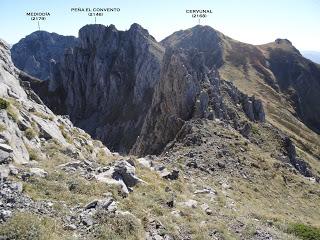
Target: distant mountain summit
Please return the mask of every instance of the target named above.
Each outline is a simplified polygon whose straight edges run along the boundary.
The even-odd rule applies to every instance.
[[[33,76],[43,80],[48,80],[50,76],[50,62],[60,61],[60,59],[63,55],[66,48],[73,47],[77,41],[75,37],[71,36],[65,36],[59,35],[55,33],[51,33],[44,31],[36,31],[22,39],[17,43],[12,46],[11,50],[12,60],[16,67]]]

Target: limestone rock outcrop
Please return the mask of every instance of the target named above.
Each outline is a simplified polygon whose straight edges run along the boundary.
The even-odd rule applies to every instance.
[[[39,98],[30,87],[30,80],[31,76],[19,70],[13,65],[8,45],[2,40],[0,40],[0,135],[0,165],[2,170],[1,179],[5,173],[10,173],[11,164],[28,164],[32,161],[45,158],[48,151],[47,146],[51,144],[58,148],[57,152],[64,149],[67,153],[75,158],[81,159],[85,156],[90,157],[96,157],[94,151],[89,152],[77,143],[77,138],[83,134],[82,130],[75,128],[67,117],[55,115]],[[87,144],[92,143],[92,139],[85,136],[85,140]],[[96,151],[104,151],[105,147],[101,144]],[[38,173],[42,172],[34,168],[29,170]],[[70,133],[76,138],[71,140]]]
[[[55,105],[49,93],[57,92],[54,98],[62,92],[66,94],[60,97],[59,102],[64,105],[65,114],[69,115],[72,122],[117,151],[125,152],[131,148],[140,132],[145,116],[150,106],[155,84],[159,79],[163,49],[147,31],[137,24],[133,24],[128,31],[119,31],[112,25],[107,27],[102,25],[88,25],[79,30],[79,44],[67,50],[62,61],[53,65],[54,73],[48,84],[49,97],[43,101],[51,105]]]
[[[173,140],[186,121],[195,118],[219,119],[226,122],[239,129],[241,111],[249,120],[263,122],[265,119],[263,106],[260,100],[257,100],[253,97],[249,97],[241,92],[230,83],[221,80],[217,70],[219,63],[211,54],[206,53],[211,49],[203,49],[203,46],[208,46],[206,36],[210,33],[216,33],[200,26],[194,28],[192,32],[187,36],[180,39],[175,38],[165,40],[165,44],[169,46],[166,50],[163,62],[160,81],[156,87],[151,107],[145,121],[140,135],[132,149],[131,152],[138,155],[153,154],[159,154],[169,142]]]

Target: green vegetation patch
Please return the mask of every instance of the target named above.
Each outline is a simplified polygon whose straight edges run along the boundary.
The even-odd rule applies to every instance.
[[[34,177],[30,178],[29,182],[24,185],[25,192],[34,200],[48,200],[63,201],[70,205],[78,204],[79,203],[84,204],[94,199],[98,199],[103,197],[103,193],[111,192],[112,193],[117,194],[118,190],[117,186],[107,184],[95,181],[89,181],[75,174],[68,174],[61,172],[49,172],[49,176],[46,178],[38,178]]]
[[[35,139],[36,133],[32,128],[27,128],[25,131],[25,136],[30,140],[32,140],[34,137]]]
[[[9,106],[9,102],[2,98],[0,98],[0,109],[7,109]]]
[[[15,106],[9,105],[6,110],[7,110],[7,113],[8,115],[13,121],[18,122],[19,118],[19,114],[18,110],[14,107]]]
[[[37,111],[38,110],[33,109],[29,111],[34,114],[36,116],[40,117],[40,118],[52,121],[54,118],[52,115]]]
[[[2,132],[6,130],[7,129],[5,124],[1,123],[0,124],[0,132]]]
[[[288,229],[287,229],[289,234],[290,233],[295,235],[300,238],[304,240],[319,240],[320,238],[320,229],[307,225],[299,223],[297,223],[289,225]]]

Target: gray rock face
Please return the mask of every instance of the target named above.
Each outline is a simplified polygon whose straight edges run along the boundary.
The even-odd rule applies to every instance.
[[[145,121],[140,135],[131,151],[134,155],[160,154],[167,144],[174,139],[184,124],[190,119],[196,118],[219,119],[229,123],[239,129],[239,123],[240,117],[238,112],[242,112],[252,121],[264,121],[264,113],[261,101],[242,93],[230,83],[221,80],[216,69],[217,64],[216,59],[204,52],[203,46],[207,44],[207,37],[208,33],[205,28],[202,32],[196,27],[192,33],[180,40],[175,37],[169,45],[169,40],[166,40],[166,44],[170,46],[166,51],[163,62],[161,77],[159,82],[155,89],[152,104]],[[204,50],[214,52],[214,49],[209,48]]]
[[[56,122],[40,118],[41,117],[35,116],[34,115],[33,119],[36,123],[37,124],[40,131],[39,133],[39,137],[41,137],[47,140],[51,139],[55,139],[62,144],[66,145],[67,143],[61,132],[57,123]]]
[[[4,151],[5,152],[9,153],[13,152],[12,148],[8,145],[6,144],[0,144],[0,150]]]
[[[66,112],[74,123],[85,130],[93,136],[101,140],[113,149],[124,152],[131,148],[140,132],[146,114],[150,106],[154,87],[159,79],[163,49],[148,32],[137,24],[133,24],[129,30],[124,32],[117,30],[112,24],[108,27],[101,25],[88,25],[79,30],[79,44],[66,52],[63,61],[54,65],[54,73],[49,83],[49,92],[62,91],[66,94],[60,100],[65,106]],[[52,99],[48,99],[49,106]]]
[[[277,48],[270,50],[270,67],[276,79],[280,89],[283,93],[287,94],[297,114],[305,124],[318,133],[320,133],[320,102],[319,98],[320,86],[320,69],[318,65],[302,57],[300,53],[294,48],[293,52],[284,51],[280,48]]]
[[[237,128],[239,127],[237,111],[232,109],[239,103],[250,121],[264,121],[264,113],[261,101],[239,92],[234,86],[220,80],[217,68],[221,66],[222,62],[221,34],[209,27],[197,26],[189,30],[178,32],[162,41],[162,46],[144,29],[137,24],[133,24],[129,30],[124,32],[118,30],[112,25],[107,27],[102,25],[88,25],[80,29],[78,42],[74,47],[67,49],[61,61],[51,61],[51,76],[45,87],[36,88],[43,101],[53,109],[59,108],[59,113],[70,115],[72,122],[103,142],[109,147],[120,152],[131,152],[139,155],[160,153],[169,142],[173,140],[185,122],[193,118],[222,119],[231,123]],[[225,102],[225,98],[232,99],[232,108]],[[167,50],[164,56],[164,46]]]
[[[53,140],[57,145],[62,145],[71,151],[69,154],[78,157],[81,155],[81,148],[75,143],[66,140],[66,134],[73,132],[80,133],[80,129],[74,128],[70,121],[63,117],[54,115],[50,109],[42,103],[40,99],[31,88],[29,81],[24,81],[27,79],[32,79],[32,77],[17,69],[12,63],[9,48],[4,41],[0,40],[0,97],[2,101],[7,103],[7,107],[0,109],[0,123],[1,127],[0,136],[0,165],[6,165],[6,170],[11,162],[16,163],[28,163],[31,157],[43,157],[43,145],[46,141]],[[95,153],[103,150],[107,153],[108,149],[104,148],[100,142],[101,146],[94,147]],[[85,138],[85,145],[93,142],[85,137]],[[79,153],[76,149],[80,149]]]
[[[257,99],[256,100],[254,96],[250,97],[245,97],[243,101],[243,109],[250,121],[257,121],[264,122],[265,120],[265,115],[263,107],[261,100]]]
[[[297,157],[295,146],[291,139],[289,137],[285,137],[283,140],[284,147],[285,149],[291,165],[297,170],[299,171],[299,173],[306,177],[315,177],[316,181],[320,182],[320,178],[312,172],[311,167],[307,162],[302,159]]]
[[[71,36],[62,36],[55,33],[50,33],[43,31],[37,31],[33,33],[22,39],[16,44],[13,45],[11,50],[13,63],[21,70],[33,76],[43,80],[48,80],[50,75],[50,61],[59,61],[63,55],[65,47],[66,48],[74,46],[76,42],[76,38]]]

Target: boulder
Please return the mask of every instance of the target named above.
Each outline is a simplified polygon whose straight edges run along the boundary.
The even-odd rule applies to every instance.
[[[38,177],[43,178],[48,176],[48,173],[44,170],[40,168],[30,168],[29,171],[32,176],[34,176]]]
[[[0,165],[0,181],[5,179],[8,178],[10,171],[9,166],[4,164]]]
[[[187,201],[182,203],[182,205],[190,208],[197,208],[198,202],[196,200],[190,199]]]
[[[172,180],[177,180],[179,177],[179,170],[175,170],[175,169],[170,172],[167,170],[165,169],[161,172],[160,173],[161,177],[165,179]]]
[[[59,165],[58,167],[62,168],[63,170],[68,171],[80,168],[81,166],[81,161],[72,161],[74,162],[70,162],[63,164]]]
[[[247,97],[243,100],[243,109],[245,113],[249,119],[250,121],[254,121],[255,117],[254,119],[253,105],[252,101]]]
[[[212,214],[212,210],[210,208],[208,204],[204,203],[200,206],[201,208],[207,215],[211,215]]]
[[[117,161],[114,165],[114,171],[112,175],[112,178],[118,180],[122,180],[125,184],[126,186],[130,188],[134,186],[140,181],[141,181],[135,174],[135,167],[128,162],[123,160],[121,161]]]
[[[265,121],[265,114],[262,102],[260,99],[256,99],[254,96],[250,97],[244,95],[242,102],[243,109],[250,121],[254,121],[263,122]]]
[[[111,197],[107,197],[109,198],[101,199],[103,200],[98,201],[97,206],[98,211],[102,211],[101,210],[109,212],[116,212],[117,210],[117,204],[115,200]]]
[[[216,194],[216,192],[211,190],[212,189],[207,188],[203,188],[205,189],[197,190],[193,193],[196,194]]]
[[[84,208],[85,210],[89,209],[96,208],[97,204],[99,200],[94,200],[90,202],[85,205]]]
[[[283,141],[284,147],[286,151],[291,165],[303,175],[303,176],[308,177],[314,177],[314,174],[312,173],[311,166],[305,161],[304,160],[297,157],[296,152],[295,146],[291,139],[288,137],[284,137]]]
[[[11,217],[12,215],[12,211],[10,210],[0,209],[0,221],[5,221]]]
[[[93,225],[94,223],[93,217],[92,216],[92,212],[84,212],[80,215],[81,223],[84,225],[88,227]]]
[[[63,145],[67,145],[68,144],[64,137],[63,136],[60,129],[59,129],[58,125],[55,121],[47,120],[49,119],[44,119],[40,117],[34,115],[33,118],[34,120],[37,124],[40,130],[39,138],[40,137],[42,137],[46,139],[46,140],[53,139],[57,140],[57,141]]]
[[[0,164],[6,164],[12,161],[12,154],[6,151],[0,150]]]
[[[111,197],[106,197],[108,198],[102,199],[94,200],[85,205],[84,208],[86,210],[93,209],[97,209],[95,210],[100,211],[115,212],[117,209],[117,204],[115,200]]]
[[[0,144],[0,150],[5,151],[3,152],[12,153],[13,151],[13,149],[11,148],[12,147],[6,144],[2,144],[4,143]]]
[[[146,168],[152,168],[153,164],[152,160],[150,160],[144,157],[140,158],[138,158],[137,161],[140,165]]]
[[[120,160],[120,161],[115,162],[114,166],[110,167],[108,170],[98,174],[94,177],[99,181],[104,182],[108,184],[115,184],[120,186],[124,195],[128,195],[131,190],[132,192],[132,187],[133,187],[140,182],[144,182],[142,180],[138,178],[135,174],[135,167],[129,163],[130,162],[124,160]]]
[[[255,116],[255,120],[259,122],[265,122],[265,114],[262,102],[260,99],[255,99],[254,97],[253,104],[253,111]]]
[[[244,125],[240,130],[241,135],[247,138],[248,138],[250,133],[251,133],[252,127],[250,123],[245,123]]]

